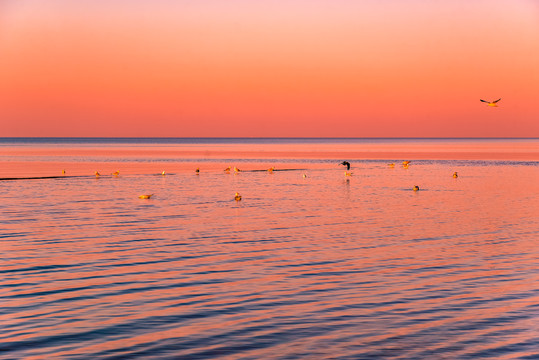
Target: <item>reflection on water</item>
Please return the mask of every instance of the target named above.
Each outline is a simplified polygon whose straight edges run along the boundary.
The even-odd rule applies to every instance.
[[[343,168],[331,163],[307,164],[310,170],[226,174],[221,171],[180,171],[168,176],[137,175],[0,182],[0,248],[3,254],[0,263],[0,359],[140,359],[155,358],[200,359],[539,359],[538,183],[539,167],[534,163],[523,165],[434,162],[412,163],[409,169],[374,161],[353,164],[354,175],[345,179]],[[151,199],[138,199],[142,193],[155,193]],[[243,195],[241,203],[234,200],[235,191]],[[419,184],[419,192],[410,190]]]

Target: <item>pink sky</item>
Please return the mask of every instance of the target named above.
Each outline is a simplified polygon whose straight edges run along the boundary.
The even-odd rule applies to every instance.
[[[534,0],[444,1],[351,0],[225,1],[29,0],[0,0],[0,114],[1,136],[285,136],[346,137],[539,137],[539,2]],[[494,100],[501,97],[499,108],[489,108],[478,99]]]

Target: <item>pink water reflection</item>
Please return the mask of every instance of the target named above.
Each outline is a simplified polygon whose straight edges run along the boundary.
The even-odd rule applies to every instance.
[[[269,152],[267,161],[237,161],[244,170],[301,168],[294,171],[224,173],[223,168],[234,163],[215,161],[149,162],[125,161],[126,155],[119,147],[108,161],[16,161],[4,161],[11,173],[49,174],[65,167],[68,174],[86,174],[99,165],[104,173],[121,170],[121,177],[81,178],[1,182],[2,254],[1,306],[0,321],[7,330],[1,341],[10,345],[13,358],[104,357],[114,354],[129,357],[151,355],[237,359],[242,357],[353,358],[489,358],[484,352],[510,349],[507,359],[538,353],[526,345],[539,335],[533,310],[539,300],[537,262],[539,167],[533,163],[473,162],[413,162],[407,170],[398,163],[390,169],[385,162],[353,161],[353,175],[347,178],[337,161],[288,162]],[[150,148],[135,150],[147,158],[169,156]],[[164,165],[171,165],[170,176],[158,176]],[[145,201],[136,196],[143,191],[156,194]],[[232,200],[236,191],[243,195],[241,203]],[[53,156],[45,150],[30,156]],[[98,157],[93,150],[86,149],[88,157]],[[420,185],[421,191],[413,192],[412,185]]]

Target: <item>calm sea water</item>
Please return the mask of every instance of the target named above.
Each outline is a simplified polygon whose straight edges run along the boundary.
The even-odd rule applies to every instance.
[[[0,359],[539,359],[539,162],[530,158],[506,160],[427,158],[413,160],[407,169],[402,166],[402,159],[354,158],[350,177],[338,161],[315,150],[339,143],[339,149],[358,146],[358,140],[242,140],[166,142],[166,150],[151,151],[164,143],[152,140],[0,139],[1,177],[57,175],[65,167],[65,178],[0,181]],[[249,159],[232,155],[248,141],[246,146],[272,145],[268,153],[263,146]],[[211,146],[215,154],[171,152],[170,148],[193,145],[196,149]],[[537,153],[537,140],[509,140],[529,150]],[[372,143],[416,145],[426,140],[384,140]],[[295,155],[287,158],[274,151],[281,146],[292,146]],[[237,174],[223,172],[225,165],[238,165],[243,171]],[[485,146],[485,140],[466,139],[466,146]],[[508,140],[492,140],[486,144],[497,148]],[[101,147],[114,148],[113,152],[97,153]],[[104,169],[100,178],[93,176],[95,168]],[[149,199],[138,199],[139,194],[155,194]],[[454,145],[464,140],[438,140]],[[242,194],[242,201],[234,201],[235,192]],[[120,177],[109,175],[119,166]],[[132,146],[141,148],[133,156]],[[158,175],[166,165],[166,176]],[[277,171],[263,171],[273,165]]]

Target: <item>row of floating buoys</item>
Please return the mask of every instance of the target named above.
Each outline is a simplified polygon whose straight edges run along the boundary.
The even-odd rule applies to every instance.
[[[100,171],[95,171],[94,174],[96,178],[98,178],[102,175],[98,172]],[[120,173],[119,169],[118,171],[115,172],[110,175],[112,175],[116,177],[118,177]],[[66,170],[64,170],[66,169],[62,170],[62,174],[64,175],[66,174]],[[163,174],[164,176],[164,172],[163,170]]]
[[[116,177],[118,177],[120,173],[119,169],[118,171],[115,172],[110,175],[112,175]],[[96,178],[98,178],[102,175],[98,172],[100,171],[95,171],[94,175],[95,175]]]
[[[403,167],[407,168],[410,163],[410,161],[403,161]],[[270,173],[274,173],[275,167],[271,167],[266,170]],[[237,173],[243,171],[238,168],[234,166],[234,172]],[[228,173],[231,171],[231,167],[224,168],[224,172]],[[345,176],[350,176],[354,173],[347,171],[344,172]],[[119,176],[120,172],[119,170],[111,174],[114,176]],[[342,165],[347,165],[349,170],[351,165],[347,162],[343,162]],[[196,167],[195,172],[196,174],[200,174],[200,168]],[[391,163],[387,165],[392,168],[395,167],[395,163]],[[97,171],[95,171],[95,176],[98,177],[102,175]],[[458,173],[454,172],[452,177],[457,178],[458,177]],[[161,171],[161,175],[165,176],[166,174],[165,170]],[[65,175],[66,173],[66,169],[62,170],[62,174]],[[303,174],[303,177],[306,178],[306,174]]]
[[[407,161],[403,161],[402,164],[403,168],[408,168],[408,167],[411,162],[412,161],[405,160]],[[390,168],[394,168],[395,167],[395,163],[391,163],[387,164]]]
[[[153,194],[145,194],[143,195],[139,195],[139,199],[150,199]],[[237,201],[241,201],[241,195],[237,192],[234,199]],[[350,163],[346,161],[340,164],[347,166],[347,170],[351,169],[350,168]],[[411,161],[403,161],[403,167],[407,168]],[[119,170],[111,174],[114,176],[118,177],[120,173]],[[273,173],[275,167],[271,167],[267,170],[269,173]],[[413,191],[419,191],[419,187],[420,186],[416,185],[413,187]],[[229,173],[232,167],[228,167],[223,170],[227,173]],[[352,172],[345,171],[345,176],[352,176]],[[238,167],[234,167],[234,172],[237,173],[241,171]],[[100,173],[96,170],[95,173],[96,178],[100,178]],[[453,178],[458,178],[458,172],[453,172]],[[200,168],[196,167],[195,172],[197,175],[200,173]],[[394,167],[395,166],[394,162],[387,165],[390,167]],[[167,173],[163,170],[161,174],[164,177]],[[66,173],[65,169],[63,169],[61,174],[65,175]],[[308,176],[304,173],[302,176],[305,178]]]
[[[234,166],[233,169],[234,173],[237,173],[242,171],[238,168]],[[229,167],[225,168],[224,171],[226,173],[230,173],[231,169],[230,165]]]
[[[405,168],[409,168],[408,167],[411,162],[412,161],[403,161],[402,165],[404,169]],[[390,168],[394,168],[395,167],[395,163],[391,163],[387,164]]]

